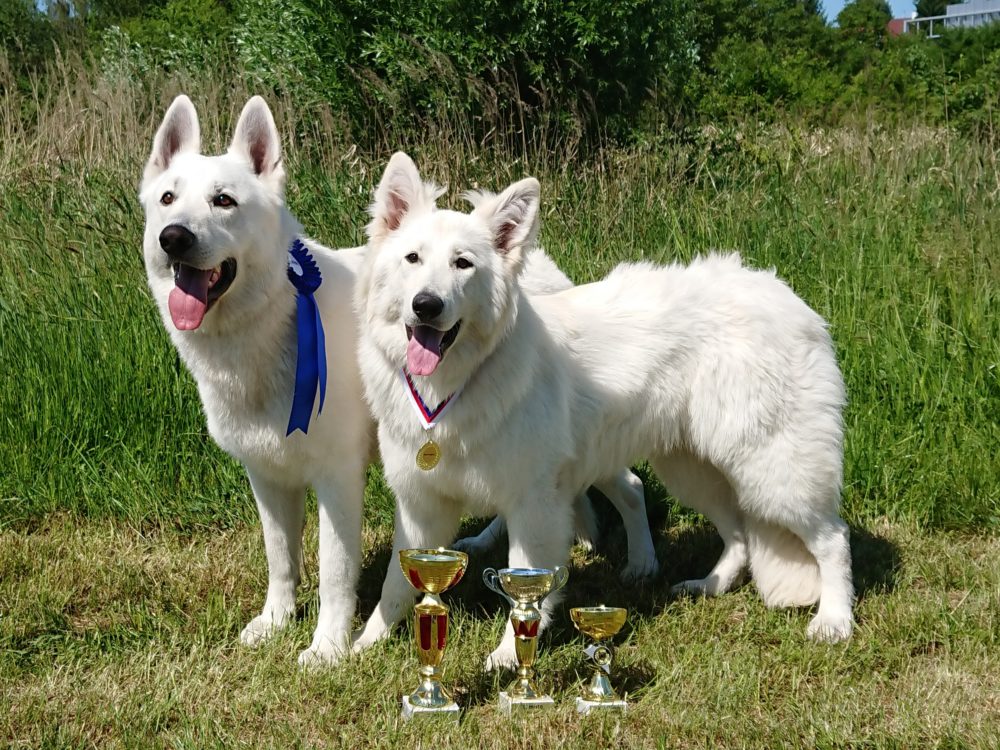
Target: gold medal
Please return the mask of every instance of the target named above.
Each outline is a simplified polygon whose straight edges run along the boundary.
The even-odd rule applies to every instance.
[[[416,455],[416,464],[421,470],[428,471],[434,468],[439,462],[441,455],[441,450],[437,443],[432,440],[429,440],[421,446]]]

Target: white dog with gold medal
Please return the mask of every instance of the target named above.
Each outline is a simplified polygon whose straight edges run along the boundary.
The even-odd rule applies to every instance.
[[[463,512],[499,513],[508,525],[510,566],[551,568],[566,563],[572,538],[574,498],[589,485],[635,460],[646,459],[672,494],[711,519],[726,544],[721,558],[706,578],[679,583],[676,588],[711,596],[731,589],[749,571],[767,605],[819,605],[807,633],[817,640],[838,641],[851,635],[853,594],[847,527],[838,513],[841,489],[844,387],[825,322],[771,272],[746,269],[736,255],[710,255],[684,265],[624,264],[602,281],[539,297],[526,296],[519,285],[526,252],[536,244],[540,198],[538,181],[528,177],[497,195],[474,194],[471,214],[435,209],[410,158],[397,153],[388,164],[373,202],[368,252],[356,294],[360,326],[359,360],[366,394],[376,419],[385,474],[398,499],[393,556],[377,608],[354,644],[360,650],[382,637],[411,608],[414,595],[394,559],[399,549],[449,544]],[[513,634],[509,624],[503,641],[486,662],[490,667],[515,663]],[[436,416],[430,430],[418,411]],[[549,597],[543,609],[547,619],[556,597]]]

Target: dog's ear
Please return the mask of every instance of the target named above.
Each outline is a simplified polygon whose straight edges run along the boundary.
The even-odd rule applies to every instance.
[[[494,238],[494,246],[500,254],[518,259],[536,244],[539,227],[540,185],[536,179],[529,177],[514,183],[499,195],[493,196],[486,196],[478,203],[473,213],[482,216],[491,228]]]
[[[143,173],[143,184],[165,172],[176,154],[184,152],[200,152],[200,130],[196,111],[190,99],[183,94],[176,97],[168,109],[154,139],[153,147]]]
[[[249,162],[255,173],[262,179],[273,183],[274,187],[279,191],[283,189],[285,177],[281,154],[280,140],[273,116],[264,99],[259,96],[253,96],[245,105],[238,120],[229,152],[242,156]]]
[[[380,240],[399,227],[404,217],[415,210],[423,210],[433,207],[435,201],[441,192],[434,184],[422,182],[418,170],[410,157],[402,152],[397,152],[391,158],[375,193],[374,200],[370,208],[372,219],[366,229],[369,239],[373,241]]]

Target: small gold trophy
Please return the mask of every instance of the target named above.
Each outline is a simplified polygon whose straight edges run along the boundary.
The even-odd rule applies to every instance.
[[[586,607],[572,608],[569,613],[577,630],[597,642],[587,648],[584,653],[591,659],[594,667],[594,674],[582,697],[576,699],[577,712],[586,714],[595,709],[615,709],[624,711],[627,707],[627,702],[619,697],[612,688],[608,677],[613,656],[611,645],[602,642],[614,638],[626,621],[627,609],[601,605],[594,607]]]
[[[405,721],[416,715],[450,715],[457,719],[459,707],[444,689],[439,680],[442,672],[440,668],[447,639],[448,621],[448,609],[443,603],[439,595],[459,582],[464,574],[469,559],[464,552],[441,549],[409,549],[398,552],[403,573],[412,586],[426,595],[414,608],[414,632],[420,666],[420,684],[411,695],[402,697],[402,714]]]
[[[536,659],[539,624],[542,618],[538,606],[545,597],[564,586],[568,578],[568,568],[558,565],[555,569],[505,568],[498,571],[489,567],[483,571],[483,580],[487,587],[504,597],[511,605],[510,621],[515,635],[515,646],[518,662],[517,677],[507,690],[500,693],[500,708],[509,715],[515,708],[548,706],[554,703],[551,697],[543,694],[534,681],[534,664]]]

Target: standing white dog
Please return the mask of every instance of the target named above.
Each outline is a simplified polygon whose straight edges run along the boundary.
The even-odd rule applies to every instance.
[[[508,522],[511,566],[550,567],[565,563],[572,537],[572,499],[590,484],[637,459],[646,457],[669,491],[715,523],[726,548],[708,577],[679,584],[684,590],[714,595],[731,589],[748,568],[768,605],[820,605],[807,631],[812,638],[837,642],[851,635],[853,596],[847,526],[838,515],[841,488],[843,383],[824,321],[772,273],[744,269],[737,255],[712,255],[682,266],[622,265],[603,281],[532,299],[523,294],[517,280],[538,232],[539,184],[528,177],[496,196],[473,196],[473,212],[435,211],[426,199],[416,167],[405,154],[393,156],[377,189],[369,228],[369,253],[359,282],[360,360],[366,395],[374,410],[386,476],[397,497],[394,550],[448,543],[466,504],[479,513],[495,509]],[[392,562],[377,608],[354,646],[361,649],[383,636],[413,603],[412,589]],[[426,405],[449,404],[430,440],[413,411],[414,390]],[[489,667],[514,663],[513,634],[509,624],[503,641],[486,662]],[[425,471],[413,459],[432,441],[438,464]]]
[[[312,643],[299,657],[300,664],[335,660],[349,645],[361,559],[361,525],[365,472],[374,444],[370,415],[362,397],[356,354],[356,326],[351,299],[364,248],[334,252],[302,237],[302,228],[286,208],[283,196],[285,179],[277,130],[265,100],[254,96],[241,113],[228,154],[201,156],[197,112],[187,96],[178,96],[170,106],[157,133],[139,192],[146,216],[144,251],[149,285],[176,348],[196,381],[211,435],[221,447],[245,465],[260,514],[268,562],[268,589],[262,611],[241,631],[241,642],[254,646],[288,623],[295,611],[306,488],[315,489],[319,508],[319,616]],[[302,304],[311,315],[315,306],[326,326],[325,350],[313,348],[313,368],[327,371],[327,407],[315,415],[312,394],[305,387],[296,420],[290,420],[300,360],[310,360],[299,349],[317,331],[299,309]],[[291,246],[301,237],[297,250],[312,256],[323,279],[305,302],[289,276]],[[292,266],[299,272],[308,262],[301,254]]]

